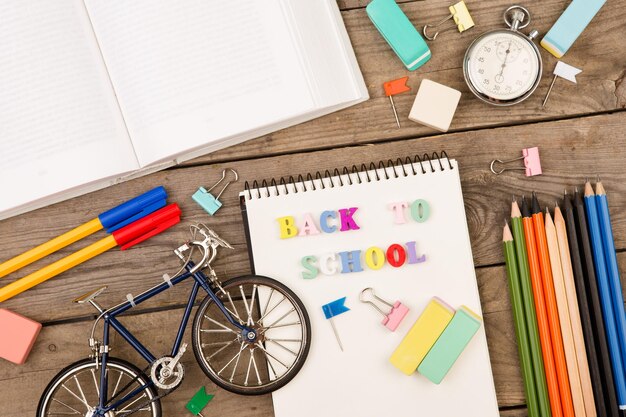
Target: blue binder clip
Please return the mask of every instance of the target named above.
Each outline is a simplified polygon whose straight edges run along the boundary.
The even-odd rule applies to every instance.
[[[222,178],[211,187],[208,190],[201,186],[192,196],[193,200],[197,203],[210,215],[213,215],[223,206],[219,199],[230,183],[238,181],[238,175],[236,171],[230,168],[224,170],[222,174]],[[233,172],[234,180],[227,182],[217,196],[213,196],[210,192],[226,179],[227,171]]]

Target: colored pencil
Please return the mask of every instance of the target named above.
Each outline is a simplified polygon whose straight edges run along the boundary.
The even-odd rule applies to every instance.
[[[624,309],[624,301],[622,291],[619,269],[616,254],[607,197],[605,190],[601,182],[599,180],[596,185],[596,204],[606,263],[612,302],[616,323],[616,328],[622,356],[623,365],[626,366],[626,313]]]
[[[558,311],[547,243],[545,227],[545,221],[542,213],[535,193],[533,193],[532,204],[532,215],[541,270],[549,324],[554,357],[563,414],[566,417],[575,417],[569,381]]]
[[[591,322],[591,335],[586,335],[588,349],[592,345],[588,340],[592,338],[597,349],[597,359],[602,380],[602,391],[603,397],[596,396],[598,408],[600,416],[606,415],[611,417],[615,417],[619,415],[618,407],[619,403],[617,397],[609,351],[602,313],[602,306],[594,267],[593,256],[588,230],[585,205],[582,195],[576,190],[574,195],[576,226],[582,256],[580,260],[582,264],[584,276],[584,281],[589,303],[586,309],[588,311]],[[608,410],[607,414],[601,414],[599,404],[604,397],[604,404]],[[583,317],[582,311],[586,308],[581,302],[579,308]]]
[[[585,183],[585,203],[591,247],[593,252],[593,258],[598,286],[608,345],[613,373],[614,382],[620,409],[626,409],[626,382],[624,378],[623,365],[616,321],[612,302],[611,289],[607,269],[603,245],[594,192],[589,182]]]
[[[557,305],[562,338],[565,355],[568,376],[574,409],[575,417],[586,417],[586,412],[579,372],[569,307],[561,257],[559,247],[556,228],[549,211],[546,207],[545,224],[545,230]]]
[[[539,413],[538,399],[537,395],[534,372],[525,314],[524,304],[525,300],[523,299],[513,239],[509,226],[505,223],[503,234],[503,248],[507,271],[511,302],[513,309],[513,315],[519,355],[522,372],[522,376],[525,388],[529,417],[543,417]]]
[[[564,274],[572,274],[565,282],[570,288],[568,292],[568,299],[572,321],[572,329],[578,326],[579,337],[574,338],[580,373],[580,381],[583,387],[583,393],[588,417],[599,416],[606,416],[607,412],[602,385],[602,378],[598,361],[589,310],[578,241],[576,230],[576,223],[574,219],[574,209],[569,196],[566,193],[563,197],[563,208],[566,217],[555,215],[555,224],[561,252],[561,261],[564,265],[563,270]],[[565,253],[562,247],[568,249]]]
[[[529,265],[529,273],[531,282],[540,339],[540,346],[543,358],[540,355],[537,361],[543,364],[543,375],[539,375],[536,369],[536,377],[545,380],[546,391],[549,396],[549,403],[546,395],[545,400],[550,407],[553,417],[560,417],[563,415],[560,397],[550,333],[540,268],[535,240],[533,223],[527,202],[524,197],[522,200],[522,220],[527,251],[527,257]],[[517,215],[515,206],[512,211]],[[535,350],[539,351],[539,347]]]

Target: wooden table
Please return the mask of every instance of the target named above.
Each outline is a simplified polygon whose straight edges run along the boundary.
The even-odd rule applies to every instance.
[[[70,228],[128,198],[160,184],[167,188],[171,201],[178,201],[184,213],[183,224],[126,252],[113,250],[0,305],[44,323],[44,328],[27,363],[21,367],[0,360],[0,416],[9,417],[33,415],[44,386],[63,367],[90,354],[86,341],[94,317],[90,308],[71,304],[72,298],[103,285],[110,287],[98,300],[109,306],[158,282],[164,272],[174,271],[179,264],[170,251],[187,237],[187,224],[199,221],[207,222],[235,247],[235,251],[223,251],[216,268],[219,274],[234,276],[249,272],[246,244],[236,195],[245,180],[286,176],[445,149],[459,161],[467,215],[497,393],[502,416],[526,416],[526,410],[501,248],[501,227],[509,212],[511,196],[537,191],[542,203],[553,205],[566,187],[571,190],[589,177],[600,175],[609,194],[621,271],[626,274],[626,111],[626,48],[624,23],[626,10],[610,0],[566,56],[566,62],[583,69],[575,85],[559,79],[546,109],[540,107],[557,60],[541,48],[545,73],[537,92],[523,104],[501,109],[488,106],[472,96],[463,79],[461,65],[464,52],[471,41],[483,31],[502,27],[502,11],[513,3],[502,0],[467,1],[477,27],[459,35],[453,28],[431,43],[433,59],[417,72],[407,73],[365,15],[366,0],[339,0],[340,7],[372,99],[361,105],[199,158],[171,169],[0,222],[0,259],[7,259]],[[190,353],[184,360],[187,376],[181,388],[163,400],[164,417],[186,415],[182,408],[201,384],[217,395],[205,414],[237,417],[272,416],[271,396],[241,397],[218,389],[203,375]],[[168,353],[189,287],[182,284],[134,310],[124,321],[157,352]],[[443,135],[406,120],[416,89],[425,77],[461,90],[463,94],[450,132]],[[242,180],[223,195],[224,206],[215,218],[209,218],[189,197],[198,186],[213,184],[225,166],[236,169]],[[519,156],[523,147],[540,146],[544,175],[528,178],[517,172],[495,176],[488,171],[493,158],[507,159]],[[450,0],[402,1],[401,7],[417,26],[438,21],[446,15]],[[544,34],[564,9],[570,0],[524,1],[534,17],[531,26]],[[414,92],[394,99],[403,125],[397,129],[387,98],[383,95],[382,82],[407,75]],[[142,360],[114,338],[113,354],[143,366]],[[54,260],[71,252],[72,248],[55,254]],[[5,284],[17,277],[3,278]]]

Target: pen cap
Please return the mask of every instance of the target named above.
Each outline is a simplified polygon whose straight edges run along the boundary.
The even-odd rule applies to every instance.
[[[167,194],[164,187],[160,186],[151,190],[100,214],[98,218],[108,233],[111,233],[122,228],[143,217],[165,206],[166,202]]]
[[[175,202],[159,210],[116,231],[112,234],[115,240],[123,251],[155,235],[180,222],[180,208]]]

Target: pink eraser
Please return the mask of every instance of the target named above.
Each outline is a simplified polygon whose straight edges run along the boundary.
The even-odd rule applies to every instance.
[[[526,168],[525,175],[530,176],[541,175],[542,171],[538,147],[535,147],[522,150],[524,164]]]
[[[383,319],[382,324],[386,326],[390,331],[395,331],[405,316],[408,314],[409,310],[408,308],[398,301],[396,301],[388,315]]]
[[[0,357],[17,364],[23,364],[28,356],[42,327],[41,324],[18,314],[5,309],[0,309]]]

